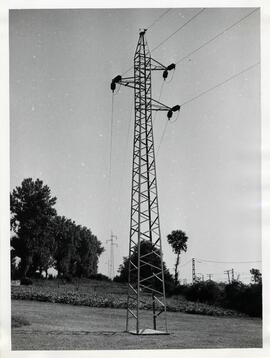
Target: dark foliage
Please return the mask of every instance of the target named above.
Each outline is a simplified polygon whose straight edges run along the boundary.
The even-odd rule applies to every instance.
[[[102,281],[111,281],[111,279],[107,276],[100,273],[98,273],[96,274],[90,275],[89,278],[93,280]]]
[[[249,315],[260,317],[262,316],[262,287],[261,283],[246,285],[239,281],[235,281],[229,284],[219,284],[212,281],[208,281],[204,282],[198,282],[192,285],[186,286],[178,286],[176,294],[181,294],[191,301],[212,304],[230,309],[234,309]]]
[[[22,184],[11,192],[10,199],[11,221],[11,230],[16,234],[11,237],[11,273],[12,279],[31,277],[42,277],[42,274],[45,270],[46,278],[48,277],[48,268],[55,267],[58,271],[58,276],[69,282],[74,277],[87,277],[97,273],[98,258],[104,250],[96,236],[92,234],[91,230],[85,227],[78,225],[73,221],[64,217],[57,216],[54,207],[56,201],[56,197],[52,197],[49,187],[40,180],[34,181],[30,178],[23,180]],[[16,256],[22,259],[17,267],[16,265]]]
[[[76,224],[72,221],[62,216],[63,217],[56,216],[52,223],[53,231],[52,229],[56,244],[55,255],[54,254],[55,262],[55,267],[58,271],[59,277],[63,277],[68,278],[68,276],[79,277],[90,277],[90,275],[97,274],[97,266],[99,257],[104,250],[101,245],[101,243],[96,236],[92,234],[91,230]]]
[[[160,253],[157,249],[153,249],[158,255],[154,253],[147,256],[144,259],[144,261],[156,267],[152,267],[149,265],[142,265],[140,272],[140,278],[143,279],[149,277],[154,273],[158,273],[160,271],[161,265],[159,257]],[[128,257],[124,257],[122,266],[121,264],[118,271],[120,275],[115,278],[115,282],[128,282],[129,259]],[[165,289],[167,296],[173,293],[174,287],[174,281],[172,276],[164,263],[163,264],[164,277],[165,285]],[[146,255],[146,254],[151,252],[153,247],[150,241],[142,241],[140,244],[140,256]],[[153,278],[147,282],[151,283],[152,287],[162,292],[162,285],[161,281],[156,278]],[[138,247],[136,246],[133,253],[131,257],[131,261],[136,264],[138,260]],[[137,272],[135,269],[131,274],[131,282],[137,282]]]
[[[248,285],[244,285],[243,283],[235,281],[225,286],[225,293],[223,302],[223,306],[226,307],[235,309],[248,314],[252,316],[257,316],[262,317],[262,284],[260,283]]]
[[[31,278],[26,277],[22,278],[20,282],[22,286],[23,285],[32,285],[33,283],[34,282],[30,279]]]
[[[255,283],[262,283],[262,275],[259,269],[252,268],[250,271],[250,272],[252,276],[252,281]]]
[[[197,282],[194,284],[186,288],[185,292],[184,290],[185,295],[188,300],[202,302],[210,304],[215,304],[221,300],[222,294],[221,288],[218,285],[218,284],[212,281],[207,281],[205,282]]]
[[[11,245],[14,249],[16,253],[21,259],[20,268],[22,277],[26,277],[30,268],[33,263],[33,256],[39,254],[46,249],[50,250],[50,241],[49,228],[51,220],[56,214],[56,210],[52,207],[56,204],[56,197],[52,197],[49,187],[47,185],[43,185],[42,181],[38,179],[34,181],[30,178],[23,180],[21,186],[17,187],[12,192],[10,196],[11,224],[11,228],[16,235],[11,238]]]
[[[171,246],[175,254],[177,255],[176,260],[175,266],[174,283],[176,287],[179,283],[178,278],[178,268],[180,260],[180,255],[182,251],[185,252],[187,251],[187,242],[188,238],[184,231],[178,230],[173,230],[167,237],[168,242]]]

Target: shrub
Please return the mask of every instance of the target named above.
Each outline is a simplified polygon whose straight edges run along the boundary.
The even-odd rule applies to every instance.
[[[127,281],[124,280],[123,279],[120,275],[116,275],[113,279],[113,282],[119,282],[122,283]]]
[[[244,310],[243,312],[247,313],[252,316],[262,317],[262,284],[252,284],[247,288],[246,293],[246,298],[244,302]]]
[[[182,290],[183,293],[188,300],[202,302],[210,304],[215,304],[221,300],[222,292],[218,284],[213,281],[207,281],[205,282],[197,282],[189,286]]]
[[[21,285],[32,285],[33,283],[31,279],[27,277],[25,277],[21,279]]]
[[[176,288],[175,293],[178,294],[183,294],[187,299],[191,301],[217,305],[227,309],[234,309],[249,315],[260,317],[262,316],[262,286],[260,283],[248,285],[243,284],[242,282],[236,281],[226,285],[222,284],[218,284],[212,281],[208,281],[204,282],[198,282],[189,286],[180,286]]]
[[[113,294],[108,292],[104,292],[101,294],[91,292],[85,293],[66,290],[52,289],[52,287],[38,286],[28,287],[21,286],[17,287],[12,287],[11,294],[12,292],[12,299],[27,300],[33,300],[43,302],[47,302],[85,306],[102,308],[106,307],[117,308],[127,308],[127,299],[126,295],[120,294]],[[184,299],[180,301],[170,297],[167,301],[167,310],[171,312],[182,312],[190,314],[196,314],[216,316],[239,316],[240,314],[234,311],[209,305],[202,303],[189,302]],[[140,306],[141,309],[152,310],[152,298],[148,296],[143,296]],[[131,306],[135,308],[136,303],[132,301]]]
[[[100,273],[98,273],[96,274],[90,275],[89,278],[94,280],[101,281],[111,281],[111,279],[107,276]]]
[[[244,285],[243,283],[234,281],[230,284],[226,285],[224,299],[222,303],[224,307],[232,308],[248,314],[252,316],[262,317],[262,286],[259,282],[258,284]]]

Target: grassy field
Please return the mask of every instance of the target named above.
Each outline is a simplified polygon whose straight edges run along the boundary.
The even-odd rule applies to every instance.
[[[12,329],[12,350],[77,350],[124,349],[193,348],[235,348],[262,347],[262,320],[257,318],[237,317],[215,317],[168,312],[168,327],[171,335],[165,336],[135,336],[124,332],[126,311],[122,309],[100,308],[59,304],[23,300],[12,300],[12,316],[27,320],[30,324]],[[143,311],[145,318],[145,324],[150,325],[150,311]]]

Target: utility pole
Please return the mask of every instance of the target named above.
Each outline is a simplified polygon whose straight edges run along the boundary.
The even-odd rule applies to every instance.
[[[200,273],[197,274],[201,276],[201,279],[203,283],[204,281],[204,274]]]
[[[234,269],[233,268],[231,269],[232,275],[232,282],[234,282]]]
[[[152,98],[151,89],[151,77],[152,71],[163,71],[163,79],[167,79],[168,71],[175,69],[175,64],[165,66],[152,58],[145,37],[146,30],[140,31],[134,58],[134,76],[123,78],[120,74],[111,81],[111,91],[115,90],[117,85],[129,87],[134,89],[135,122],[134,127],[133,155],[131,201],[130,233],[129,238],[129,264],[126,331],[136,335],[147,334],[167,334],[165,287],[164,277],[159,214],[155,157],[154,142],[152,123],[152,111],[166,111],[169,121],[173,113],[180,110],[180,106],[169,107]],[[145,311],[139,309],[145,295],[150,295],[152,303],[152,315],[153,329],[143,327],[142,317],[145,316]],[[164,320],[162,330],[157,330],[157,319],[163,313]]]
[[[213,274],[209,273],[211,274],[207,274],[208,278],[208,280],[210,280],[211,282]]]
[[[234,273],[234,269],[233,268],[230,270],[225,270],[224,273],[228,275],[228,282],[231,283],[235,281]],[[230,271],[231,273],[231,280],[230,277]]]
[[[114,236],[112,232],[111,233],[110,239],[106,240],[106,243],[110,242],[110,258],[109,263],[110,261],[109,268],[109,276],[112,280],[113,279],[115,274],[114,267],[114,246],[118,247],[117,243],[114,242],[114,239],[117,240],[117,236],[115,234]]]
[[[194,284],[196,282],[196,278],[195,265],[195,258],[192,258],[192,283]]]
[[[231,281],[230,278],[230,274],[231,270],[226,270],[225,269],[224,274],[227,274],[228,278],[228,282],[230,285]]]

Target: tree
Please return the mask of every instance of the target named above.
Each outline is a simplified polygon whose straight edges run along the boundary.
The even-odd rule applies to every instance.
[[[187,250],[187,242],[188,238],[184,232],[180,230],[174,230],[167,236],[168,242],[171,245],[174,252],[177,255],[175,267],[175,273],[174,277],[175,285],[176,287],[178,284],[178,268],[180,260],[180,255],[182,251],[186,252]]]
[[[55,267],[57,270],[59,276],[65,276],[69,274],[70,270],[70,266],[71,258],[75,256],[75,246],[74,229],[75,223],[68,219],[64,216],[56,216],[53,220],[52,227],[53,227],[52,231],[52,235],[56,243],[56,248],[54,258],[55,256]]]
[[[57,269],[59,276],[66,277],[70,277],[74,276],[81,277],[89,277],[97,273],[98,258],[104,250],[100,242],[95,235],[93,235],[90,229],[75,224],[75,222],[63,216],[56,216],[53,221],[53,230],[52,235],[56,244],[55,255],[55,268]]]
[[[97,274],[98,259],[101,254],[104,250],[96,236],[92,234],[91,230],[84,227],[79,227],[79,239],[77,247],[77,255],[78,259],[76,265],[76,276],[82,277],[80,276],[88,277]]]
[[[49,243],[51,238],[49,229],[52,218],[56,215],[56,211],[53,206],[55,205],[57,198],[51,196],[51,192],[49,187],[43,184],[42,180],[36,179],[34,182],[32,178],[23,179],[22,185],[15,188],[10,195],[11,225],[11,229],[16,235],[11,238],[11,245],[14,249],[17,256],[21,258],[20,266],[21,268],[21,276],[26,277],[30,267],[33,262],[33,257],[39,253],[44,253],[46,248],[50,247]]]
[[[160,252],[158,249],[154,249],[154,250],[158,255],[153,254],[145,257],[144,260],[152,264],[155,268],[151,267],[148,265],[142,265],[140,269],[140,278],[143,279],[148,277],[152,275],[152,273],[156,273],[160,270],[157,268],[161,267],[160,260]],[[116,279],[116,281],[121,282],[128,282],[129,262],[129,257],[123,257],[123,264],[121,264],[118,270],[119,274]],[[165,285],[165,289],[166,293],[171,293],[174,288],[173,278],[163,261],[163,268]],[[140,244],[140,252],[141,256],[151,252],[153,247],[150,241],[142,240]],[[135,264],[138,260],[138,246],[135,246],[133,253],[131,256],[131,261]],[[161,281],[157,279],[153,279],[152,283],[153,287],[161,291],[162,289],[162,285]],[[137,270],[132,270],[130,278],[131,282],[137,282]]]
[[[255,283],[260,283],[258,284],[262,283],[262,275],[259,269],[254,269],[253,267],[250,271],[250,272],[252,276],[252,281]]]

